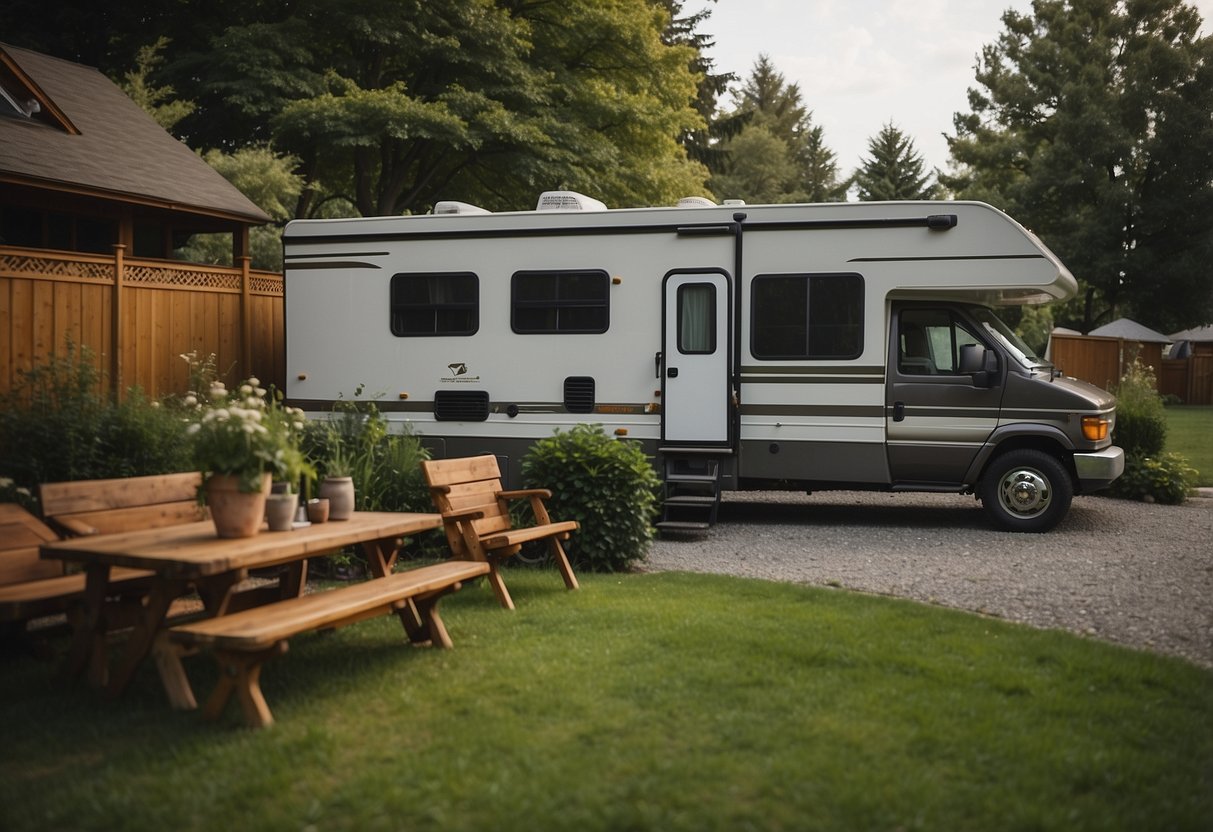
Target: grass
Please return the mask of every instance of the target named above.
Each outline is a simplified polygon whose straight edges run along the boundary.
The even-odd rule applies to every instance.
[[[1171,406],[1166,408],[1167,426],[1166,450],[1182,454],[1199,473],[1197,486],[1213,487],[1213,406]]]
[[[8,659],[0,680],[3,740],[0,758],[0,827],[11,832],[48,829],[468,830],[963,829],[1099,830],[1208,829],[1213,822],[1213,673],[1178,660],[904,601],[760,581],[683,574],[585,575],[581,592],[565,593],[555,572],[514,569],[508,576],[519,610],[504,613],[481,584],[443,602],[455,651],[414,650],[401,645],[398,623],[380,618],[331,634],[297,638],[288,654],[267,664],[262,684],[278,723],[263,732],[242,729],[234,706],[219,725],[167,709],[153,669],[144,668],[126,697],[110,702],[88,689],[55,684],[52,664],[30,658]],[[214,684],[213,663],[199,657],[186,662],[200,697]]]

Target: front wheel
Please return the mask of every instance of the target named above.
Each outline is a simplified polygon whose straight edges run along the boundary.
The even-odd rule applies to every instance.
[[[1053,528],[1064,517],[1071,503],[1073,492],[1071,477],[1065,467],[1056,457],[1039,450],[1023,449],[1007,452],[995,458],[990,464],[982,481],[979,492],[984,508],[997,525],[1009,531],[1026,532],[1044,532]]]

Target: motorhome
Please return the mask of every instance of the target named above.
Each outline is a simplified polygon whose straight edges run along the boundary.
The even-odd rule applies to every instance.
[[[529,444],[580,422],[597,423],[614,436],[641,443],[665,481],[664,531],[706,529],[725,490],[858,489],[973,493],[999,527],[1020,531],[1047,531],[1065,516],[1073,495],[1106,487],[1123,471],[1123,452],[1112,444],[1116,399],[1105,391],[1057,373],[1000,320],[993,307],[1065,300],[1077,292],[1076,280],[1039,239],[1005,214],[982,203],[933,201],[774,205],[715,204],[694,197],[674,207],[614,209],[574,192],[548,192],[533,211],[491,213],[463,203],[440,203],[430,215],[292,221],[284,232],[287,395],[295,404],[320,412],[361,388],[390,420],[406,422],[437,458],[493,452],[515,485]]]

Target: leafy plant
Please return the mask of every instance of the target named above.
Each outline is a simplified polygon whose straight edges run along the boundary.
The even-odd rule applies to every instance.
[[[1152,368],[1135,359],[1117,388],[1118,403],[1114,441],[1126,452],[1125,471],[1112,485],[1110,491],[1114,496],[1172,504],[1182,503],[1195,485],[1198,474],[1180,454],[1163,452],[1167,434],[1167,418],[1163,402],[1157,391]]]
[[[596,571],[626,571],[634,562],[644,558],[653,534],[652,524],[657,506],[657,492],[660,482],[648,459],[637,444],[614,439],[606,434],[600,425],[579,424],[570,430],[536,442],[523,460],[522,473],[526,487],[540,487],[552,490],[549,510],[554,519],[579,521],[580,529],[566,544],[567,553],[578,566]]]
[[[39,483],[154,474],[188,470],[191,464],[184,433],[186,425],[175,408],[147,398],[139,388],[129,388],[121,399],[104,391],[104,376],[92,351],[67,339],[65,350],[20,374],[10,391],[0,396],[0,472],[12,479],[17,487],[33,490]]]
[[[1181,454],[1166,452],[1157,457],[1135,458],[1127,460],[1124,473],[1113,485],[1113,492],[1116,496],[1166,504],[1179,504],[1185,501],[1195,484],[1198,473]]]

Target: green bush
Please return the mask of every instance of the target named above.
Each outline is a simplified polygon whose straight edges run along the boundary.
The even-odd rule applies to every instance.
[[[598,425],[578,425],[570,430],[536,442],[521,463],[525,487],[550,489],[554,495],[548,504],[553,520],[578,520],[580,528],[565,545],[569,556],[578,567],[602,572],[625,571],[634,562],[645,558],[653,533],[652,523],[657,507],[657,492],[660,482],[648,459],[636,443],[613,439]]]
[[[1128,459],[1143,459],[1149,457],[1158,457],[1164,449],[1167,426],[1165,409],[1161,398],[1158,393],[1152,368],[1135,360],[1117,386],[1117,413],[1113,441],[1124,450]]]
[[[46,362],[21,374],[12,389],[0,398],[0,473],[12,479],[16,486],[33,490],[39,483],[154,474],[190,470],[189,446],[185,439],[185,422],[174,409],[148,399],[138,388],[131,388],[120,401],[103,390],[103,376],[90,349],[67,342],[65,353],[52,355]]]
[[[1188,464],[1184,457],[1168,451],[1157,458],[1127,458],[1124,474],[1113,484],[1112,493],[1120,497],[1167,504],[1180,504],[1186,499],[1194,486],[1198,472]]]

